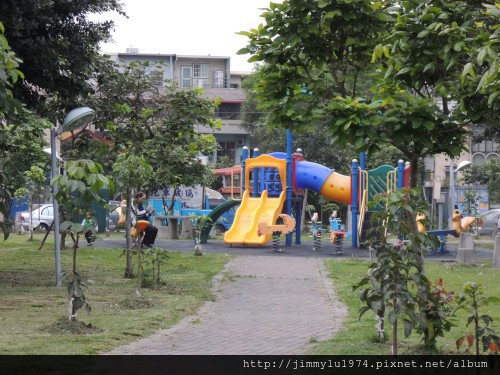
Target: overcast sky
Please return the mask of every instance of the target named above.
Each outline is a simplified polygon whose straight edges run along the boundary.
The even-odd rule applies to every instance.
[[[245,47],[248,38],[234,33],[241,31],[247,31],[258,26],[262,21],[259,15],[263,13],[262,8],[268,8],[271,0],[121,0],[129,19],[112,13],[103,16],[107,19],[112,18],[115,22],[115,30],[113,34],[114,42],[101,45],[102,52],[125,52],[128,47],[138,47],[140,53],[157,53],[168,54],[226,56],[231,57],[231,71],[251,71],[253,65],[245,61],[251,56],[247,55],[237,56],[236,52],[241,48]],[[272,2],[281,2],[281,0],[275,0]]]

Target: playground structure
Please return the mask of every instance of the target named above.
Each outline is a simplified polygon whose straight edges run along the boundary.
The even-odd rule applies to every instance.
[[[300,219],[305,188],[312,190],[333,201],[350,205],[351,219],[352,247],[358,247],[368,203],[376,194],[407,186],[409,171],[409,166],[400,161],[397,168],[390,166],[381,166],[374,170],[366,171],[364,153],[360,154],[361,164],[355,159],[352,163],[350,176],[342,175],[327,167],[313,162],[306,161],[300,150],[292,154],[292,141],[291,132],[287,131],[287,151],[260,155],[257,148],[253,151],[253,157],[249,157],[248,147],[243,148],[241,171],[241,183],[242,199],[232,226],[224,235],[224,242],[231,246],[235,244],[257,246],[263,245],[271,240],[272,234],[258,235],[258,226],[260,222],[269,226],[274,225],[279,215],[283,213]],[[301,235],[300,220],[295,227],[295,244],[301,244]],[[292,241],[292,233],[287,233],[285,245],[290,246]],[[334,239],[340,238],[340,232]],[[292,214],[292,206],[296,207]]]
[[[258,236],[267,235],[272,235],[273,245],[273,250],[276,252],[281,252],[283,251],[280,246],[280,236],[283,234],[287,234],[293,231],[295,227],[296,223],[294,219],[290,216],[286,214],[280,214],[279,217],[283,222],[283,224],[275,224],[270,225],[265,222],[258,222]]]
[[[433,230],[427,231],[423,224],[422,225],[421,220],[425,219],[425,215],[418,213],[416,217],[417,225],[419,232],[428,234],[436,236],[439,240],[439,245],[435,252],[439,254],[447,253],[446,245],[447,243],[446,236],[451,235],[455,237],[460,237],[460,234],[467,232],[469,227],[476,221],[476,217],[462,217],[460,210],[456,209],[453,212],[451,224],[451,228],[444,230]]]

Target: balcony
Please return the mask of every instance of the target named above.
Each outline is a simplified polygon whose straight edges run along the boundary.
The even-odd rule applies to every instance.
[[[179,87],[184,88],[205,88],[203,89],[210,88],[227,88],[228,79],[220,77],[206,78],[197,78],[191,77],[193,78],[177,78],[176,81]]]

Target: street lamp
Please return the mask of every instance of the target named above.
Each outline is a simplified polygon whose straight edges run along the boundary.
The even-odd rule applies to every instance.
[[[453,212],[455,208],[455,173],[471,165],[472,164],[469,160],[461,161],[455,169],[455,167],[453,159],[451,160],[450,171],[450,187],[449,191],[450,195],[449,210],[449,227],[451,227],[452,219]]]
[[[66,116],[63,122],[62,126],[57,127],[55,126],[51,128],[50,134],[51,146],[50,150],[51,160],[51,180],[54,179],[57,173],[57,160],[58,156],[56,148],[56,137],[66,131],[71,131],[80,128],[85,128],[94,116],[95,111],[87,107],[81,107],[71,110]],[[53,225],[54,231],[55,255],[56,283],[56,287],[62,286],[60,278],[61,274],[60,244],[59,221],[59,208],[56,196],[58,189],[58,184],[54,183],[52,187],[53,208],[54,214],[54,221]]]

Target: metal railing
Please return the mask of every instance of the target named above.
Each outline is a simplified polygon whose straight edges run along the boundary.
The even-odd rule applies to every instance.
[[[201,78],[192,77],[188,78],[176,78],[175,80],[179,86],[179,87],[184,88],[197,88],[195,87],[204,88],[227,88],[227,82],[228,82],[227,78]]]

